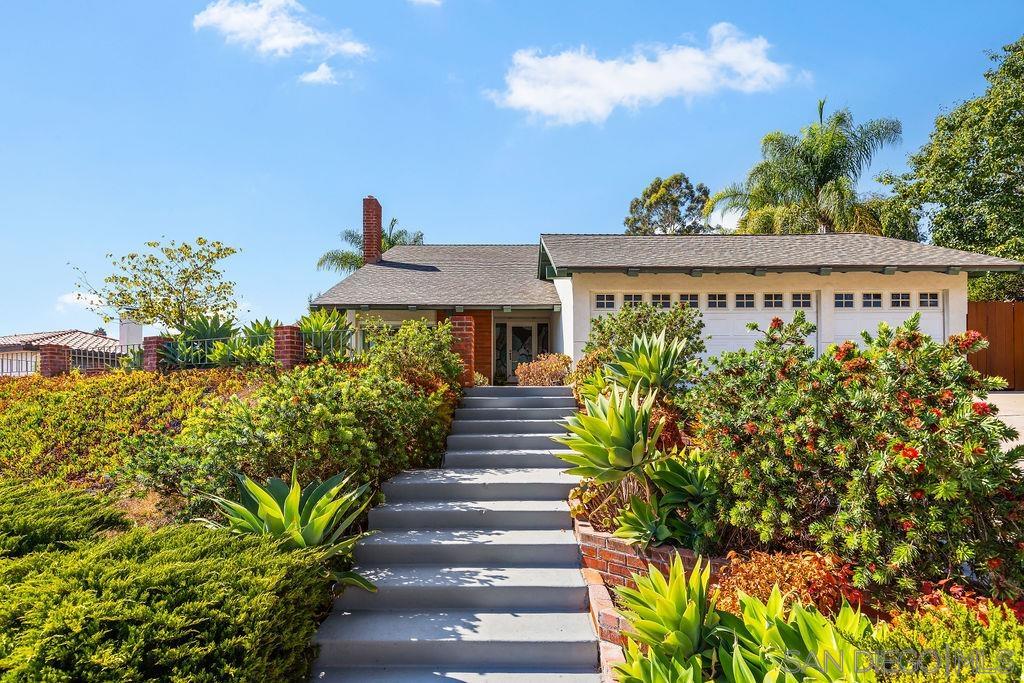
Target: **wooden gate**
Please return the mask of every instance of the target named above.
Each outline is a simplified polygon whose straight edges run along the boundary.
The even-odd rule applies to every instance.
[[[1001,376],[1008,381],[1008,389],[1019,390],[1024,389],[1024,302],[984,301],[970,301],[968,305],[967,327],[980,332],[987,337],[990,343],[989,348],[969,356],[970,364],[984,374]]]

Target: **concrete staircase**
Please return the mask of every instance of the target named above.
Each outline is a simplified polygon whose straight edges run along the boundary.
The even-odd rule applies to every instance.
[[[561,471],[564,465],[554,454],[551,436],[564,432],[558,421],[576,409],[570,390],[560,387],[482,387],[468,390],[456,412],[443,469],[405,472],[383,485],[387,503],[370,511],[370,527],[379,531],[356,548],[356,567],[379,587],[376,594],[349,587],[339,599],[316,637],[321,652],[314,668],[313,681],[383,683],[470,681],[476,683],[590,683],[599,681],[598,642],[589,617],[587,592],[566,499],[576,480]]]

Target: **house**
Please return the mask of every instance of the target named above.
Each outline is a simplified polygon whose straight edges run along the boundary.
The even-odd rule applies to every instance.
[[[84,371],[105,368],[113,364],[132,347],[140,346],[142,341],[142,326],[128,321],[122,321],[120,325],[120,339],[74,329],[21,334],[0,335],[0,376],[21,376],[33,374],[40,369],[40,352],[43,346],[54,345],[69,347],[71,366]]]
[[[475,369],[497,383],[513,379],[516,365],[548,352],[563,352],[579,359],[594,318],[641,301],[665,308],[678,305],[699,307],[704,318],[709,354],[749,345],[756,336],[745,327],[748,322],[766,324],[775,316],[788,320],[799,310],[818,328],[810,342],[820,354],[830,343],[859,338],[860,331],[874,329],[882,320],[895,325],[920,312],[922,331],[938,339],[967,329],[967,281],[969,272],[1024,270],[1024,262],[865,234],[630,236],[619,234],[540,234],[538,244],[398,246],[381,255],[382,214],[380,202],[371,196],[363,199],[364,266],[313,301],[313,306],[346,309],[354,322],[361,311],[396,323],[413,317],[435,322],[457,315],[470,316],[474,324],[473,354]]]

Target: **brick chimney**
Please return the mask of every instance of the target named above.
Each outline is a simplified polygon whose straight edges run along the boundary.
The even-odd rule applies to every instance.
[[[365,264],[377,263],[381,260],[382,250],[382,206],[374,196],[370,195],[363,199],[363,255]]]

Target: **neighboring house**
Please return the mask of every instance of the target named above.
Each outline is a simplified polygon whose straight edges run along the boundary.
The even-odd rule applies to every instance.
[[[142,344],[142,327],[134,323],[122,322],[120,328],[121,338],[118,339],[79,330],[65,330],[22,334],[0,335],[0,376],[21,376],[36,373],[39,368],[39,351],[42,346],[56,345],[69,347],[72,366],[83,370],[106,367],[113,363],[132,346]]]
[[[455,314],[472,315],[475,325],[475,370],[498,382],[513,380],[516,365],[548,352],[563,352],[578,359],[589,334],[591,319],[641,301],[664,307],[689,304],[702,310],[709,353],[750,345],[757,335],[745,328],[748,322],[766,324],[775,316],[788,320],[800,309],[818,329],[809,341],[820,354],[830,343],[859,338],[861,330],[874,330],[880,322],[899,323],[920,312],[922,331],[940,340],[967,328],[967,273],[985,271],[1024,271],[1024,263],[968,252],[864,234],[637,236],[606,234],[541,234],[537,245],[429,245],[396,247],[381,255],[381,206],[373,196],[363,200],[365,265],[312,302],[313,306],[346,309],[353,320],[360,311],[394,322],[414,317],[438,322]]]

